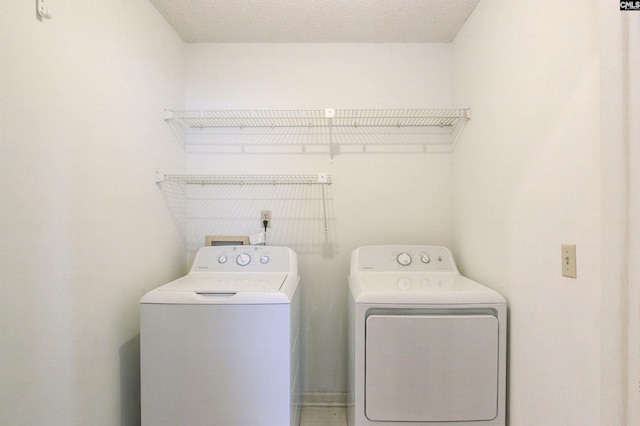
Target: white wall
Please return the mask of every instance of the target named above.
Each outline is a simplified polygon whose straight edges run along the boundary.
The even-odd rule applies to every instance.
[[[329,233],[323,234],[317,189],[293,193],[290,211],[281,203],[287,192],[250,192],[251,201],[239,207],[243,222],[216,221],[207,231],[225,233],[227,224],[244,227],[263,207],[274,210],[271,244],[290,245],[298,251],[305,295],[305,391],[331,394],[345,391],[345,303],[349,252],[358,245],[400,242],[452,245],[465,273],[505,293],[511,305],[510,414],[512,425],[617,425],[623,404],[622,389],[629,388],[629,406],[634,406],[634,378],[623,373],[638,371],[638,365],[621,366],[625,357],[637,355],[637,343],[614,331],[626,326],[615,313],[626,294],[638,295],[618,282],[606,283],[602,260],[615,262],[625,249],[610,233],[625,233],[604,216],[626,217],[625,198],[615,189],[625,159],[602,145],[617,127],[601,125],[608,111],[624,111],[619,98],[601,100],[599,86],[617,86],[598,72],[619,38],[598,37],[598,24],[615,25],[617,20],[597,17],[596,2],[483,0],[453,45],[184,45],[146,0],[101,2],[50,1],[55,18],[39,23],[33,2],[4,1],[0,22],[0,408],[0,424],[134,425],[138,423],[138,298],[148,290],[184,272],[184,253],[176,228],[153,179],[153,171],[181,172],[186,156],[161,118],[162,108],[181,108],[185,86],[187,108],[376,108],[471,107],[473,116],[454,155],[337,155],[332,163],[323,155],[186,155],[189,173],[332,173],[335,183],[328,190]],[[559,245],[568,241],[578,245],[578,280],[560,277]],[[621,274],[638,272],[623,261],[614,265]],[[627,312],[637,326],[637,302]]]
[[[340,397],[331,395],[346,391],[345,323],[348,267],[350,252],[359,245],[405,243],[452,244],[451,197],[451,163],[449,154],[340,154],[331,163],[328,155],[309,154],[305,155],[230,155],[188,154],[186,167],[190,173],[308,173],[327,172],[333,175],[334,184],[327,190],[329,231],[325,237],[322,219],[321,193],[316,189],[275,190],[271,188],[244,189],[241,197],[256,201],[236,203],[235,216],[247,219],[238,223],[222,220],[230,214],[212,212],[221,220],[214,220],[207,229],[212,233],[258,233],[260,209],[272,209],[273,226],[268,235],[269,243],[289,246],[298,251],[304,296],[304,388],[307,393],[321,393],[321,401],[340,402]],[[187,46],[186,107],[191,108],[256,109],[391,108],[451,108],[451,47],[446,45],[404,44],[350,45],[312,44],[228,45],[195,44]],[[218,207],[209,205],[211,212]]]
[[[499,290],[507,297],[510,305],[510,373],[509,412],[511,425],[578,426],[612,424],[600,419],[601,288],[601,166],[600,159],[598,14],[596,2],[543,0],[537,2],[482,0],[454,43],[454,102],[470,106],[473,118],[454,154],[454,217],[455,247],[461,267],[466,274]],[[561,243],[575,243],[577,248],[578,279],[561,277],[560,247]]]
[[[628,91],[621,94],[628,103],[626,110],[626,142],[629,154],[627,164],[629,173],[628,192],[628,224],[629,228],[628,249],[626,258],[628,275],[626,301],[625,299],[628,314],[626,330],[627,334],[626,372],[627,408],[626,416],[628,425],[640,424],[640,394],[638,387],[640,380],[640,265],[637,261],[640,256],[640,175],[640,133],[640,88],[640,17],[634,14],[626,16],[623,27],[627,33],[626,44],[627,50],[624,56],[626,64],[626,75]]]
[[[625,126],[628,105],[626,101],[629,91],[625,59],[627,52],[626,31],[623,21],[630,15],[611,8],[611,3],[604,0],[600,2],[600,58],[601,118],[600,133],[602,141],[607,141],[601,144],[602,178],[602,243],[603,257],[602,298],[602,381],[601,406],[602,418],[611,424],[631,425],[639,423],[625,422],[626,401],[624,395],[627,381],[631,381],[630,371],[626,367],[627,329],[624,318],[629,316],[626,303],[629,298],[627,278],[628,242],[629,226],[627,181],[629,177],[628,158],[629,152]]]
[[[184,154],[162,120],[163,107],[182,103],[182,42],[146,0],[91,2],[60,0],[47,2],[53,13],[53,20],[37,21],[34,1],[4,0],[0,23],[0,425],[139,425],[139,379],[138,300],[146,291],[184,272],[184,250],[161,194],[154,182],[154,170],[164,168],[179,171],[184,168]]]
[[[638,389],[640,374],[640,266],[637,261],[640,252],[639,203],[640,186],[638,141],[640,137],[640,123],[637,119],[640,109],[640,18],[636,12],[621,12],[609,2],[601,0],[599,4],[600,34],[601,140],[602,172],[602,226],[603,248],[602,307],[602,386],[601,407],[603,424],[636,425],[640,423],[640,393]]]

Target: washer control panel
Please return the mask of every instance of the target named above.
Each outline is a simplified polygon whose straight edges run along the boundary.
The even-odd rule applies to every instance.
[[[289,249],[285,247],[269,246],[212,246],[203,248],[198,251],[190,272],[290,272],[292,263],[295,261],[295,254]]]
[[[359,271],[394,272],[399,271],[432,272],[459,272],[451,253],[446,247],[438,246],[431,246],[409,245],[405,246],[393,245],[387,246],[367,246],[356,249],[352,254],[351,265],[352,269]]]

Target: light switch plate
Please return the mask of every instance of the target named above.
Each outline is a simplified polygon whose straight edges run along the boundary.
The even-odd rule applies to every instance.
[[[561,246],[562,260],[562,274],[564,277],[577,278],[576,250],[576,244],[562,244]]]

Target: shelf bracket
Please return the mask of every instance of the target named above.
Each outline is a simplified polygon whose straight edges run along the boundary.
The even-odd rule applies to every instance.
[[[161,183],[165,181],[165,175],[160,173],[161,172],[156,171],[155,174],[155,183],[157,184]]]
[[[44,18],[49,19],[53,18],[52,17],[50,10],[46,7],[45,2],[45,0],[37,0],[36,2],[37,14],[38,14],[40,18],[38,19],[42,20]]]
[[[454,150],[463,132],[464,128],[471,117],[471,110],[469,109],[462,110],[462,115],[454,125],[453,128],[451,151]]]

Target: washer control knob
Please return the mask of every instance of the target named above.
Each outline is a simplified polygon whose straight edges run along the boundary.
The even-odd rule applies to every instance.
[[[408,266],[410,263],[411,265],[412,260],[411,256],[407,253],[405,252],[401,252],[403,253],[398,254],[397,258],[397,262],[401,265],[404,266]]]
[[[245,253],[242,253],[238,255],[236,259],[236,263],[240,266],[244,266],[248,265],[251,261],[251,257],[249,254]]]
[[[427,264],[431,262],[431,260],[429,256],[427,255],[422,255],[421,258],[422,263]]]
[[[407,290],[411,289],[412,285],[412,283],[411,278],[407,277],[400,277],[397,282],[398,289],[401,290]]]
[[[217,260],[219,264],[223,264],[227,262],[228,259],[227,256],[223,255],[220,255]]]
[[[270,258],[268,256],[264,255],[260,257],[260,261],[262,264],[266,264],[270,262]]]

